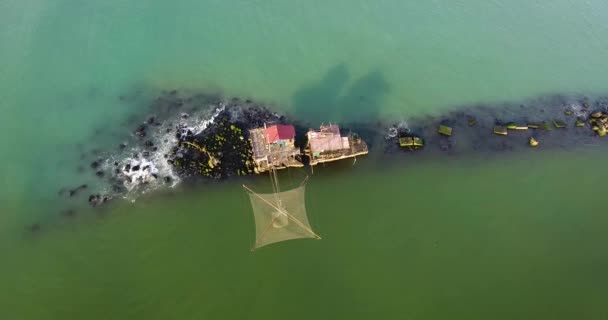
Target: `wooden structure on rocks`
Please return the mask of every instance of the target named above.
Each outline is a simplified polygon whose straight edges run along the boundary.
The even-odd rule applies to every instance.
[[[367,144],[357,134],[350,134],[346,136],[341,136],[339,127],[333,123],[329,125],[321,125],[320,130],[316,131],[311,129],[307,132],[308,143],[303,153],[309,158],[309,164],[312,166],[322,163],[345,159],[367,154],[368,150]]]
[[[252,146],[253,158],[255,165],[255,169],[257,173],[268,171],[271,169],[282,169],[290,167],[301,167],[304,165],[295,158],[300,155],[300,149],[296,147],[294,143],[295,139],[295,128],[290,125],[274,125],[269,127],[265,125],[263,128],[258,128],[250,130],[250,141]]]

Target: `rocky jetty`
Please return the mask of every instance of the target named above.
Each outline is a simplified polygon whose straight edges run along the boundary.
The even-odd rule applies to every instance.
[[[91,177],[101,182],[97,185],[89,182],[63,188],[60,192],[63,197],[86,200],[94,208],[118,198],[135,199],[138,195],[162,187],[173,186],[185,179],[197,179],[216,180],[255,173],[248,130],[270,124],[294,124],[297,133],[296,147],[306,146],[305,133],[308,127],[293,119],[289,119],[252,100],[239,98],[223,99],[216,95],[183,95],[174,90],[165,92],[153,100],[148,112],[130,122],[131,134],[122,138],[120,142],[105,151],[97,148],[78,165],[79,170],[89,170]],[[369,118],[367,122],[345,125],[360,134],[362,139],[369,142],[369,147],[396,156],[406,153],[415,154],[438,154],[453,155],[483,152],[493,153],[523,149],[535,149],[564,148],[595,143],[608,133],[608,98],[591,99],[582,97],[551,96],[515,105],[465,107],[439,116],[413,118],[398,123],[388,124]]]
[[[413,149],[399,147],[399,139],[405,137],[415,137],[424,140],[424,148],[417,148],[415,153],[442,153],[450,155],[477,153],[496,153],[529,149],[575,148],[587,145],[595,145],[599,143],[599,137],[606,135],[608,131],[608,98],[598,98],[594,100],[583,97],[552,96],[519,105],[504,105],[499,108],[483,106],[463,108],[440,116],[408,119],[407,122],[395,123],[390,126],[386,135],[385,153],[393,153]]]
[[[180,176],[198,176],[216,179],[221,179],[237,175],[245,175],[254,173],[254,164],[252,156],[252,148],[249,139],[249,129],[262,126],[266,123],[284,123],[286,118],[260,107],[251,107],[243,108],[239,106],[223,107],[210,125],[199,133],[195,133],[186,127],[178,127],[176,135],[177,142],[167,157],[167,161],[171,164]]]
[[[234,176],[254,174],[251,144],[249,140],[249,130],[268,124],[283,124],[288,122],[285,116],[276,113],[261,104],[248,99],[222,99],[216,95],[193,94],[184,96],[175,90],[164,92],[152,101],[146,115],[129,120],[130,135],[123,137],[116,147],[105,149],[97,147],[88,154],[83,154],[78,165],[78,172],[90,171],[90,177],[98,181],[80,184],[74,187],[64,187],[58,192],[61,197],[86,200],[91,207],[99,207],[117,198],[136,199],[139,195],[162,187],[173,186],[184,180],[219,180]],[[120,101],[128,101],[127,96],[122,96]]]

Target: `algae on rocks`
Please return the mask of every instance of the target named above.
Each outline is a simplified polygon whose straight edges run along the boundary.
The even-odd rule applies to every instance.
[[[177,132],[178,143],[172,149],[168,157],[168,161],[176,170],[180,176],[196,176],[220,179],[232,176],[252,174],[255,170],[252,147],[248,138],[250,128],[269,122],[281,122],[284,118],[263,108],[245,108],[237,106],[226,108],[219,113],[213,122],[208,125],[204,130],[196,134],[183,128]]]

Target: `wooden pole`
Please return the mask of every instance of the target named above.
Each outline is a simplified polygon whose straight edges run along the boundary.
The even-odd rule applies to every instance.
[[[270,223],[265,229],[261,235],[257,238],[255,244],[254,243],[254,248],[252,248],[252,252],[253,251],[259,242],[264,236],[266,233],[274,223],[276,219],[276,217],[272,219]]]
[[[299,186],[300,187],[304,185],[306,185],[304,184],[308,181],[309,177],[308,175],[307,175],[304,180],[303,180]]]
[[[260,199],[268,205],[275,209],[279,212],[284,214],[290,219],[297,223],[300,227],[309,232],[313,235],[318,239],[322,238],[304,224],[284,210],[276,206],[265,199],[258,194],[254,191],[245,185],[242,185],[245,189]]]

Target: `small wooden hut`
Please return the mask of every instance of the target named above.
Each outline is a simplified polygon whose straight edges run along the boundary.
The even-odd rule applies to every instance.
[[[310,159],[310,165],[313,166],[320,163],[335,161],[367,154],[368,150],[367,144],[356,134],[350,134],[346,136],[341,136],[339,126],[331,123],[330,125],[321,125],[318,131],[310,129],[307,134],[308,142],[304,152],[306,156]]]
[[[304,165],[295,158],[300,155],[300,149],[296,147],[294,143],[295,135],[295,128],[290,125],[275,125],[268,127],[266,125],[262,128],[258,128],[250,130],[250,140],[253,151],[253,157],[255,164],[256,172],[264,172],[272,168],[279,169],[290,167],[301,167]]]

